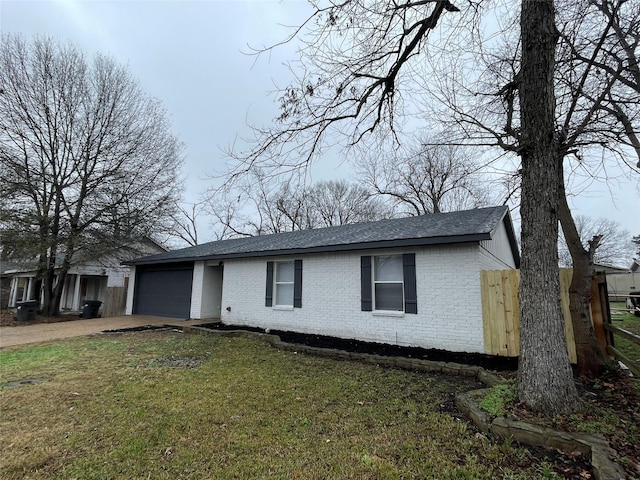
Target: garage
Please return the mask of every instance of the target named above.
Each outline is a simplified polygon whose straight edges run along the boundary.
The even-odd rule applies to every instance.
[[[162,316],[166,317],[186,319],[190,318],[191,297],[193,272],[193,263],[182,264],[151,266],[138,266],[136,273],[135,298],[133,308],[133,314]]]

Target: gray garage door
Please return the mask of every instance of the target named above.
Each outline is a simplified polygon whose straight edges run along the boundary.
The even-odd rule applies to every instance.
[[[146,269],[138,267],[136,274],[136,284],[133,310],[135,314],[151,315],[185,319],[190,318],[190,311],[192,284],[193,265],[186,266]]]

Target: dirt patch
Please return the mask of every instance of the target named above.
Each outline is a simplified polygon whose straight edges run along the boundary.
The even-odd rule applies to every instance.
[[[207,360],[207,357],[203,356],[183,356],[179,357],[157,358],[151,359],[148,363],[148,367],[163,367],[181,369],[193,369],[197,368]]]
[[[38,324],[45,323],[56,323],[60,322],[73,321],[81,319],[80,315],[72,315],[72,314],[53,317],[38,315],[33,320],[21,321],[16,320],[15,313],[7,312],[2,312],[0,315],[0,326],[5,327],[5,326],[16,327]]]
[[[16,387],[21,386],[32,385],[42,383],[49,380],[45,378],[27,378],[25,379],[17,380],[4,383],[0,387]]]

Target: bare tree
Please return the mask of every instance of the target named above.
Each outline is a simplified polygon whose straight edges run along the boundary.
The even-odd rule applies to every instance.
[[[630,232],[622,228],[620,224],[614,220],[602,217],[595,219],[583,215],[579,215],[574,218],[579,237],[582,239],[584,249],[591,252],[591,262],[605,265],[620,266],[627,266],[632,260],[634,253],[632,238]],[[560,265],[571,268],[573,259],[562,236],[559,245],[559,253]]]
[[[272,179],[267,179],[254,174],[247,182],[246,188],[241,194],[233,193],[221,201],[216,189],[217,204],[211,206],[211,212],[217,212],[217,219],[224,232],[220,237],[248,236],[333,226],[376,220],[392,216],[391,208],[362,187],[343,180],[333,181],[322,181],[309,186],[295,185],[291,182],[274,183]]]
[[[378,195],[391,199],[399,215],[421,215],[475,208],[490,205],[489,178],[481,173],[481,168],[471,156],[471,152],[460,146],[452,145],[436,144],[433,139],[407,152],[397,149],[387,157],[383,154],[375,156],[369,153],[358,162],[358,170],[363,181]]]
[[[606,181],[612,177],[612,162],[603,163],[602,159],[617,159],[620,167],[635,169],[629,157],[639,153],[637,134],[640,117],[637,46],[640,41],[640,8],[637,3],[620,0],[588,0],[574,2],[556,1],[558,40],[557,59],[553,73],[554,83],[556,147],[558,151],[560,192],[558,215],[571,256],[574,272],[570,289],[570,301],[579,373],[588,377],[594,377],[606,360],[596,340],[589,314],[592,268],[589,249],[584,247],[587,239],[581,239],[569,209],[565,187],[574,175],[581,175],[594,181]],[[521,156],[524,148],[519,90],[522,84],[522,50],[516,13],[505,10],[502,14],[504,24],[497,38],[490,40],[478,34],[469,37],[467,54],[460,61],[449,56],[437,60],[443,71],[431,92],[448,106],[440,120],[461,132],[458,137],[479,145],[492,145]],[[484,67],[470,85],[463,78],[469,54]]]
[[[285,170],[295,170],[310,163],[315,156],[321,154],[324,140],[336,141],[336,136],[349,145],[354,145],[378,128],[387,127],[392,136],[395,132],[394,114],[402,101],[401,92],[395,85],[405,82],[404,68],[426,48],[429,35],[447,12],[459,12],[458,8],[449,0],[391,3],[384,0],[350,0],[337,4],[320,0],[310,2],[314,11],[300,28],[296,29],[287,41],[297,38],[303,45],[299,60],[290,64],[291,73],[297,78],[292,84],[280,90],[280,114],[272,128],[254,128],[255,138],[248,139],[257,148],[244,152],[229,152],[237,161],[229,173],[230,180],[257,166],[267,175]],[[270,47],[256,52],[261,53],[268,51]]]
[[[170,234],[171,237],[176,237],[182,242],[190,246],[194,246],[199,244],[199,236],[198,219],[203,213],[204,202],[197,202],[195,203],[180,203],[176,204],[176,210],[171,217],[173,222]]]
[[[279,182],[276,178],[264,174],[261,169],[255,168],[243,177],[236,180],[231,189],[227,183],[221,188],[214,188],[207,192],[207,211],[214,216],[219,230],[216,236],[221,239],[242,236],[251,236],[276,233],[304,229],[302,208],[303,194],[300,188],[293,182]]]
[[[307,211],[313,228],[327,226],[333,226],[378,220],[392,217],[392,210],[385,202],[375,197],[364,187],[351,183],[345,180],[323,181],[313,184],[309,190]]]
[[[171,133],[167,116],[159,101],[145,95],[127,70],[105,56],[97,55],[90,64],[76,47],[59,43],[50,38],[36,38],[30,44],[17,35],[2,35],[0,47],[0,161],[3,174],[0,182],[4,199],[2,218],[3,237],[28,238],[34,250],[23,254],[35,254],[39,259],[39,276],[42,280],[44,314],[58,315],[62,290],[72,257],[80,250],[98,249],[106,244],[121,243],[144,235],[151,236],[165,226],[165,218],[173,209],[180,185],[177,179],[177,171],[181,164],[181,145]]]
[[[357,145],[371,133],[382,131],[394,138],[398,138],[396,118],[403,113],[411,113],[412,105],[403,102],[402,91],[416,101],[421,91],[411,91],[411,77],[424,78],[425,52],[429,52],[429,37],[438,25],[442,51],[457,51],[455,38],[466,28],[473,31],[481,4],[467,2],[463,11],[449,1],[399,2],[348,0],[323,6],[313,2],[315,10],[303,27],[291,36],[302,41],[301,59],[292,69],[297,82],[281,91],[281,113],[277,125],[270,129],[257,129],[253,150],[236,153],[237,163],[230,175],[231,180],[258,165],[264,168],[293,169],[306,166],[320,153],[326,141],[335,141],[335,134],[349,146]],[[523,0],[519,24],[523,48],[516,51],[520,59],[517,87],[505,89],[519,115],[519,145],[504,144],[522,159],[522,267],[520,292],[522,349],[518,383],[520,399],[532,407],[555,413],[578,409],[579,403],[565,346],[559,299],[557,242],[560,172],[560,158],[555,129],[555,108],[554,80],[557,33],[553,0]],[[457,26],[448,22],[449,12],[460,12]],[[495,145],[495,136],[489,134],[491,145]],[[467,75],[476,80],[478,74]]]

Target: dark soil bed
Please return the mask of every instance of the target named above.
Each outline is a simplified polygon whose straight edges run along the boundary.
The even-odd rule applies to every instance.
[[[271,330],[267,333],[278,335],[283,342],[321,348],[327,348],[359,353],[373,354],[387,356],[400,356],[435,361],[441,361],[481,366],[488,369],[502,371],[513,371],[517,369],[517,359],[492,356],[474,353],[455,353],[442,350],[399,346],[318,335],[297,333],[287,331]],[[218,322],[200,325],[198,327],[227,331],[240,330],[261,333],[265,333],[264,329],[250,327],[227,325]]]
[[[56,317],[52,317],[37,315],[35,319],[26,321],[20,321],[16,320],[15,313],[7,312],[2,312],[0,315],[0,326],[8,326],[17,327],[45,323],[54,323],[78,320],[82,318],[78,315],[72,314],[64,314]]]

